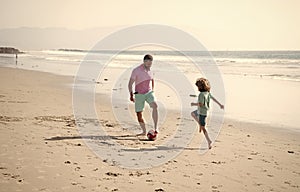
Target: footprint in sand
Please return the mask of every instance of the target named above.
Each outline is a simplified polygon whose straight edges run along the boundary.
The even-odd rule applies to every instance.
[[[4,116],[0,116],[0,121],[7,122],[18,122],[23,120],[23,118],[19,117],[12,117]]]
[[[225,162],[217,161],[213,161],[210,163],[217,164],[225,164]]]
[[[106,175],[116,177],[123,174],[117,173],[107,172]]]
[[[71,182],[72,185],[77,185],[81,183],[75,182]]]
[[[11,177],[9,178],[15,179],[20,183],[24,181],[24,179],[20,178],[20,175],[16,175],[9,173],[3,173],[1,174],[5,177]]]
[[[271,163],[271,162],[264,159],[261,160],[266,163]]]
[[[108,127],[114,127],[114,125],[110,123],[106,123],[105,126]]]
[[[219,192],[219,190],[216,190],[219,188],[216,186],[212,186],[212,192]]]
[[[135,171],[137,172],[132,173],[134,172],[131,172],[130,171],[129,176],[135,176],[139,177],[143,175],[148,175],[152,174],[148,171],[144,173],[140,171]]]

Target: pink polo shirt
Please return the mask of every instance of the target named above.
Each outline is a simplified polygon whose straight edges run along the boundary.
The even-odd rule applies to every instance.
[[[153,78],[153,74],[151,70],[147,71],[142,63],[141,65],[135,68],[134,69],[132,72],[131,77],[135,82],[135,92],[137,92],[140,94],[144,94],[148,93],[151,89],[150,84],[150,82]]]

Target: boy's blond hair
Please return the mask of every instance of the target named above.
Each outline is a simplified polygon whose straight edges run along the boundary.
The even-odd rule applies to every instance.
[[[206,92],[204,91],[210,92],[210,88],[211,88],[210,84],[208,80],[204,78],[199,78],[195,81],[197,82],[195,83],[198,88],[200,92]]]

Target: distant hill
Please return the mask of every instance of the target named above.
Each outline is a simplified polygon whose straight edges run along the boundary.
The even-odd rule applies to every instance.
[[[83,49],[89,49],[94,46],[97,42],[107,35],[121,28],[120,26],[116,27],[112,27],[98,28],[83,30],[71,30],[63,28],[32,28],[26,27],[14,28],[0,29],[0,47],[17,47],[23,50],[33,50],[56,49],[62,48]]]
[[[0,47],[0,53],[11,54],[17,54],[24,53],[19,50],[15,48],[11,47]]]

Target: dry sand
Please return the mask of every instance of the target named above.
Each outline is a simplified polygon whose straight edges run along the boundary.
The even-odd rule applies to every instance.
[[[85,144],[84,140],[80,136],[75,125],[72,109],[72,89],[69,85],[73,82],[72,78],[45,73],[8,68],[0,68],[0,133],[1,137],[0,168],[0,191],[131,191],[251,191],[300,191],[300,148],[299,133],[263,125],[240,122],[226,119],[220,134],[212,149],[204,155],[198,155],[199,141],[203,138],[202,134],[196,133],[190,145],[176,158],[161,166],[150,169],[136,170],[122,168],[104,161],[93,153]],[[119,125],[110,111],[111,106],[102,105],[98,112],[101,116],[100,122],[109,130]],[[171,120],[162,128],[159,139],[163,140],[171,132],[166,129],[172,124]],[[97,101],[103,103],[108,99],[103,93],[97,96]],[[148,146],[149,144],[135,137],[133,143]],[[170,116],[176,119],[176,112]],[[119,132],[111,130],[115,135]],[[129,146],[131,141],[126,141]]]

